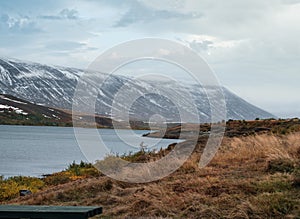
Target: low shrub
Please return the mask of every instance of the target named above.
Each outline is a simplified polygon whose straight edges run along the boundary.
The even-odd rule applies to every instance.
[[[4,201],[9,200],[15,198],[19,196],[19,191],[22,190],[29,190],[33,193],[37,192],[43,188],[45,184],[42,179],[31,177],[15,176],[17,177],[11,177],[7,179],[3,179],[3,177],[0,181],[0,201]]]
[[[280,192],[289,191],[292,187],[291,182],[287,180],[277,179],[275,180],[270,180],[257,183],[256,188],[259,193],[271,193]]]
[[[281,193],[263,193],[255,198],[254,202],[253,202],[256,206],[260,214],[265,216],[265,218],[278,218],[288,214],[295,210],[297,206],[297,204],[295,200],[289,198],[288,194],[283,193],[279,192]]]
[[[50,186],[54,186],[70,182],[72,179],[70,178],[71,176],[72,175],[65,172],[60,172],[62,173],[56,173],[46,177],[45,179],[44,177],[44,181],[46,185]]]
[[[293,172],[295,168],[294,161],[291,160],[286,158],[277,158],[279,159],[270,160],[267,162],[267,166],[266,168],[267,172],[274,173],[278,172],[285,173],[289,173]]]
[[[300,186],[300,168],[297,168],[293,173],[293,186],[299,188]]]

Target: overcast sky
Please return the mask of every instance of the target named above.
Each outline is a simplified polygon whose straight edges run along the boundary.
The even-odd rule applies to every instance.
[[[49,64],[86,68],[93,60],[105,50],[124,41],[146,37],[160,37],[181,42],[195,50],[205,59],[215,72],[222,84],[248,101],[280,117],[300,117],[300,0],[163,0],[84,0],[80,1],[68,0],[53,0],[49,1],[37,0],[0,0],[0,56],[11,57]]]

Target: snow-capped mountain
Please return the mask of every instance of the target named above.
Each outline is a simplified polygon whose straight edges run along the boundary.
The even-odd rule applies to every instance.
[[[180,114],[178,109],[172,100],[175,98],[186,114],[195,113],[189,107],[191,100],[195,104],[202,122],[209,122],[211,111],[207,92],[215,92],[213,87],[205,89],[195,85],[189,85],[152,81],[142,81],[129,78],[122,76],[110,76],[104,81],[107,75],[102,73],[97,73],[98,80],[103,79],[102,83],[95,85],[92,79],[88,80],[84,79],[84,82],[93,92],[97,92],[96,113],[102,115],[111,116],[113,109],[120,112],[126,110],[130,112],[131,118],[141,120],[148,120],[152,115],[157,114],[162,115],[168,121],[176,122],[180,121]],[[74,94],[78,81],[84,73],[84,70],[72,68],[52,66],[35,63],[21,61],[12,59],[0,58],[0,93],[9,94],[25,99],[31,102],[48,106],[71,109]],[[270,118],[275,116],[245,101],[225,88],[223,89],[227,107],[227,119],[240,119],[251,120],[257,118]],[[140,94],[140,96],[131,106],[126,108],[126,100],[112,104],[114,99],[119,90],[127,87],[127,94],[122,95]],[[124,95],[123,100],[127,98]]]

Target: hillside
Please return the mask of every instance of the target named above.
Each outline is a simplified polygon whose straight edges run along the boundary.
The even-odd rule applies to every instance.
[[[255,120],[251,121],[239,120],[230,120],[226,122],[226,129],[224,135],[227,137],[233,137],[248,136],[258,134],[269,134],[284,135],[290,133],[296,132],[300,132],[300,121],[297,117],[293,119],[283,119],[275,120],[277,119]],[[183,131],[181,125],[178,124],[168,128],[165,132],[158,131],[145,134],[143,135],[148,137],[176,139],[180,138],[184,139],[197,135],[196,131],[200,129],[199,137],[205,137],[209,132],[211,128],[211,124],[200,124],[202,125],[193,124],[185,125],[186,128]]]
[[[226,134],[218,153],[207,167],[199,169],[198,164],[199,158],[207,139],[205,136],[200,137],[195,151],[182,167],[164,179],[146,184],[131,184],[113,180],[96,171],[90,164],[73,164],[65,171],[48,176],[42,179],[30,178],[14,178],[2,182],[2,188],[8,188],[7,193],[12,195],[1,200],[6,204],[85,205],[96,205],[103,206],[104,211],[102,216],[97,218],[136,218],[140,217],[165,218],[298,218],[300,214],[300,142],[299,120],[246,122],[232,121],[231,128]],[[165,156],[175,145],[171,145],[168,149],[155,153],[140,152],[123,158],[132,162],[149,162]],[[276,134],[269,130],[256,133],[254,131],[263,124],[268,126],[278,121],[278,130],[285,130],[285,134],[281,133]],[[24,197],[18,197],[18,188],[30,188],[35,194]],[[183,146],[190,141],[179,143]],[[236,136],[231,136],[229,132],[234,132]],[[253,132],[249,132],[251,128]]]
[[[72,115],[70,111],[39,105],[30,102],[10,95],[4,94],[0,94],[0,125],[29,125],[62,126],[72,126]],[[96,116],[95,120],[98,127],[112,128],[112,119]],[[76,117],[82,126],[88,126],[94,118],[93,116],[84,114],[78,114],[74,116]]]
[[[169,98],[171,97],[181,101],[181,105],[182,109],[187,115],[195,113],[188,103],[191,99],[194,103],[201,122],[210,122],[211,111],[207,94],[208,91],[213,96],[216,90],[214,87],[200,87],[199,85],[169,82],[149,81],[143,81],[116,75],[110,76],[105,80],[107,74],[94,72],[99,77],[96,86],[93,80],[87,80],[83,81],[92,93],[97,91],[96,113],[107,117],[111,116],[113,100],[117,92],[124,86],[130,89],[128,95],[137,94],[142,94],[130,108],[131,119],[146,121],[154,114],[160,114],[169,122],[176,122],[180,121],[180,116],[178,110],[174,104]],[[0,93],[10,94],[35,103],[42,104],[46,106],[71,110],[74,92],[77,84],[85,70],[55,66],[50,66],[37,63],[28,62],[11,59],[0,58]],[[247,102],[231,92],[227,89],[223,87],[227,108],[227,119],[250,120],[257,118],[271,118],[276,117],[271,114]],[[120,112],[124,111],[124,104],[118,103],[115,109]],[[194,121],[184,121],[186,122],[195,122]],[[125,95],[124,99],[128,99]]]

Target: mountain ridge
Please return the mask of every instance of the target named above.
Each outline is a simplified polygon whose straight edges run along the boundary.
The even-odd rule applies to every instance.
[[[183,108],[188,98],[182,94],[189,93],[197,108],[201,122],[210,122],[211,111],[208,98],[205,92],[216,92],[212,89],[207,89],[194,85],[188,85],[181,84],[179,86],[162,82],[152,82],[140,81],[123,76],[111,75],[107,80],[103,80],[109,75],[102,73],[97,74],[103,82],[101,87],[94,87],[98,94],[95,111],[98,115],[112,117],[113,100],[118,91],[126,85],[131,92],[145,94],[138,98],[134,103],[129,110],[133,119],[148,121],[155,114],[159,114],[166,118],[167,122],[176,122],[180,121],[180,115],[175,105],[163,94],[172,95],[182,102]],[[85,71],[77,68],[65,67],[41,64],[33,62],[27,62],[14,59],[0,58],[0,93],[10,94],[32,102],[52,107],[56,107],[70,110],[72,109],[73,97],[78,82]],[[275,116],[249,103],[227,89],[223,87],[227,108],[227,119],[250,120],[257,118],[271,118]],[[186,113],[192,113],[191,109],[186,108]],[[87,81],[84,82],[90,87],[94,86]],[[124,110],[121,105],[116,111]]]

